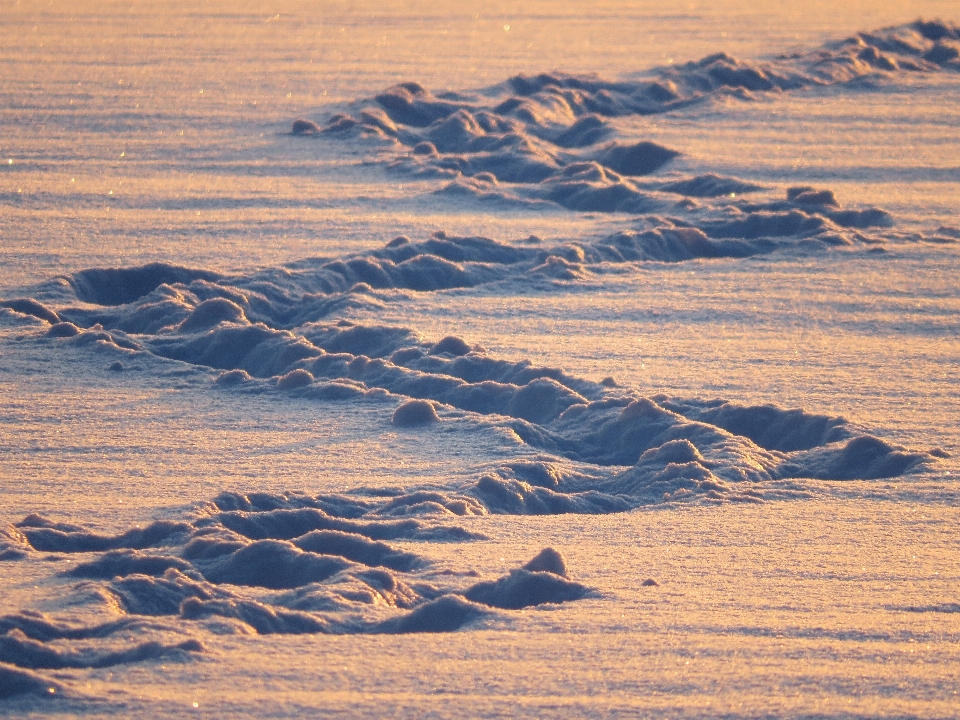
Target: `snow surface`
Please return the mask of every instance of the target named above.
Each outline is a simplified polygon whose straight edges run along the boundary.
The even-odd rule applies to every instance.
[[[952,2],[868,4],[693,4],[667,12],[619,3],[494,3],[450,9],[440,3],[267,3],[14,5],[3,12],[0,57],[0,387],[0,569],[0,715],[29,716],[759,717],[953,717],[960,713],[957,475],[960,470],[960,293],[960,29]]]

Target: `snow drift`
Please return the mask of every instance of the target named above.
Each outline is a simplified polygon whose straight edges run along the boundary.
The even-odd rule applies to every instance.
[[[718,183],[698,177],[663,183],[638,183],[636,179],[657,173],[679,155],[678,151],[638,138],[618,139],[617,118],[676,112],[723,96],[745,99],[818,87],[843,87],[908,74],[960,71],[960,29],[947,23],[918,21],[911,24],[853,36],[800,55],[782,55],[765,62],[744,62],[721,52],[695,61],[652,70],[641,79],[616,80],[551,73],[515,76],[501,84],[475,94],[450,92],[435,95],[416,82],[405,82],[385,90],[371,100],[357,102],[351,112],[336,113],[323,125],[301,119],[293,122],[291,134],[318,138],[363,139],[397,151],[393,159],[370,158],[388,164],[393,170],[424,177],[454,178],[442,193],[517,204],[551,203],[574,211],[640,213],[661,211],[672,203],[657,191],[702,198],[755,191],[757,186],[731,178]]]

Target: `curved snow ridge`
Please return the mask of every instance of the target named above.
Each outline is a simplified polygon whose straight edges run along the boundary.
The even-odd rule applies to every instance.
[[[721,52],[697,61],[654,70],[645,79],[616,81],[559,74],[520,75],[478,94],[446,93],[436,96],[415,82],[402,83],[380,93],[356,115],[335,114],[323,128],[307,120],[294,121],[293,135],[372,139],[393,147],[400,154],[388,163],[391,168],[419,176],[459,178],[443,192],[511,203],[552,203],[577,211],[643,213],[662,207],[662,201],[639,188],[630,178],[652,175],[680,153],[645,140],[616,141],[617,132],[609,118],[672,112],[717,96],[749,97],[821,86],[838,86],[867,78],[942,71],[960,71],[960,28],[945,23],[918,21],[910,24],[858,35],[800,55],[782,56],[766,62],[743,62]],[[681,195],[694,178],[674,183]],[[755,189],[743,183],[740,193]],[[509,193],[498,186],[509,183]]]
[[[93,626],[69,626],[33,612],[0,617],[0,659],[24,668],[97,667],[158,657],[176,650],[202,651],[196,640],[178,644],[144,643],[118,653],[96,653],[83,659],[74,651],[50,646],[55,641],[103,640],[158,629],[188,632],[192,621],[232,620],[242,632],[357,634],[448,632],[468,628],[505,610],[576,601],[596,593],[569,577],[563,555],[549,547],[525,564],[496,579],[480,580],[475,570],[442,568],[419,553],[370,538],[387,537],[418,540],[417,551],[434,542],[464,541],[483,537],[457,526],[432,523],[428,533],[420,520],[385,522],[365,517],[350,520],[325,513],[319,506],[336,507],[349,516],[368,504],[347,496],[251,495],[224,493],[187,524],[191,531],[173,536],[150,535],[157,541],[143,549],[131,530],[108,538],[113,549],[96,555],[84,550],[90,537],[102,537],[80,527],[31,516],[17,525],[27,536],[28,551],[82,553],[83,560],[60,575],[88,580],[74,586],[72,606],[92,597],[123,613],[121,618]],[[39,526],[64,528],[58,542],[35,532]],[[349,530],[327,529],[338,522]]]
[[[205,652],[205,646],[194,638],[177,642],[164,642],[160,639],[171,627],[144,618],[129,616],[94,625],[85,626],[55,621],[36,611],[23,611],[0,618],[0,678],[7,677],[14,683],[9,689],[0,681],[0,698],[26,693],[54,695],[60,687],[30,673],[14,672],[10,666],[32,670],[58,670],[72,668],[101,668],[130,663],[162,659],[168,660],[187,659],[193,654]],[[128,636],[140,634],[152,638],[130,646]],[[78,599],[88,589],[81,587],[78,591]]]
[[[19,539],[24,557],[35,557],[38,552],[58,552],[80,560],[58,574],[67,579],[81,579],[65,594],[64,607],[96,606],[113,616],[97,625],[79,625],[27,610],[0,618],[0,662],[20,693],[38,692],[43,682],[29,671],[78,667],[102,667],[157,659],[184,660],[206,648],[196,639],[183,640],[182,635],[263,634],[393,634],[466,631],[496,621],[509,621],[511,610],[578,601],[598,594],[570,576],[561,552],[546,547],[526,563],[498,577],[484,578],[471,568],[446,567],[422,554],[435,542],[467,542],[485,537],[460,525],[409,518],[390,519],[390,508],[402,503],[436,504],[437,492],[391,492],[309,496],[300,494],[224,493],[180,521],[163,520],[111,536],[32,514],[6,531]],[[477,501],[451,500],[447,514],[471,515],[483,512]]]
[[[752,202],[734,198],[763,189],[740,179],[707,174],[682,180],[642,182],[618,174],[595,163],[577,163],[533,186],[502,185],[489,176],[456,179],[434,193],[507,206],[537,207],[548,201],[581,212],[614,212],[641,215],[670,213],[670,218],[645,219],[651,231],[670,230],[674,225],[698,229],[701,247],[689,247],[657,252],[656,247],[636,260],[676,261],[699,257],[737,257],[768,252],[818,234],[833,233],[834,240],[823,239],[826,244],[850,244],[865,237],[848,231],[892,227],[895,218],[878,207],[842,208],[832,191],[803,186],[787,188],[787,198]],[[738,240],[737,247],[722,242],[728,239]],[[673,195],[685,196],[680,202]]]
[[[893,225],[891,215],[877,208],[842,209],[831,191],[789,187],[786,199],[763,202],[728,201],[714,212],[695,213],[687,219],[654,215],[636,219],[632,228],[601,238],[549,244],[535,236],[509,243],[478,236],[456,236],[440,231],[417,243],[401,235],[377,250],[336,259],[310,259],[241,276],[231,276],[164,263],[125,268],[91,268],[64,276],[79,301],[96,307],[53,309],[29,297],[0,301],[0,306],[54,324],[62,321],[89,328],[97,324],[127,333],[198,332],[225,322],[253,322],[288,329],[357,307],[377,307],[394,297],[380,291],[434,292],[509,282],[557,287],[556,281],[574,280],[603,272],[605,265],[648,262],[677,262],[701,258],[744,257],[792,248],[825,250],[837,245],[876,244],[883,240],[863,231]],[[54,331],[65,337],[75,333],[66,324]],[[704,185],[718,182],[718,178],[706,178]]]
[[[343,322],[322,327],[315,337],[311,327],[303,328],[304,338],[316,337],[317,355],[294,362],[297,367],[276,378],[276,388],[305,397],[330,394],[330,383],[352,383],[354,397],[380,390],[399,397],[401,403],[393,417],[394,426],[414,426],[440,419],[435,414],[438,408],[452,408],[485,418],[487,422],[509,429],[525,444],[574,461],[600,466],[634,466],[643,461],[645,454],[673,441],[682,440],[695,444],[695,455],[709,450],[729,460],[728,479],[766,480],[785,476],[784,466],[803,476],[830,479],[831,470],[818,457],[803,455],[813,449],[834,447],[857,436],[843,419],[766,406],[744,406],[724,401],[675,401],[662,395],[647,399],[628,389],[615,388],[571,376],[557,368],[535,366],[526,361],[512,362],[495,358],[457,338],[448,337],[435,344],[381,344],[377,349],[386,356],[370,357],[362,352],[369,347],[372,328]],[[414,403],[431,403],[434,413],[405,419],[404,410]],[[921,455],[906,454],[901,467],[889,472],[895,476],[922,459]],[[863,463],[863,478],[885,476],[886,470]],[[892,446],[882,446],[876,454],[900,457]],[[384,328],[379,331],[386,337],[399,338],[404,334]],[[344,336],[355,336],[361,347],[352,347]],[[341,352],[327,352],[323,343],[333,343]],[[848,467],[835,479],[847,479],[853,471]],[[294,385],[287,380],[294,375],[303,379]],[[228,372],[220,379],[234,379]]]
[[[0,662],[0,700],[4,700],[25,695],[39,697],[55,698],[62,690],[60,684],[35,673],[17,667],[9,664]]]
[[[430,432],[431,427],[453,420],[458,431],[482,432],[484,427],[512,440],[522,452],[539,452],[567,467],[559,481],[548,472],[528,476],[509,468],[493,467],[471,486],[441,490],[434,498],[416,494],[379,503],[375,511],[383,515],[515,513],[612,512],[680,498],[757,499],[772,482],[795,478],[836,480],[896,477],[933,461],[931,454],[909,452],[855,430],[842,419],[768,406],[744,406],[733,402],[678,400],[664,396],[644,397],[629,389],[581,379],[554,368],[501,360],[455,336],[431,344],[410,329],[339,321],[335,323],[309,322],[290,331],[247,319],[247,309],[233,303],[229,312],[211,313],[215,324],[193,320],[216,300],[189,298],[188,288],[164,285],[136,302],[114,308],[58,310],[58,318],[99,320],[92,329],[61,333],[66,320],[50,326],[48,342],[98,343],[132,359],[139,353],[178,360],[200,368],[220,370],[214,385],[240,393],[268,393],[319,401],[354,401],[367,399],[388,407],[382,421],[407,432]],[[62,536],[84,544],[77,550],[98,551],[148,546],[154,539],[187,531],[175,523],[135,532],[123,540],[70,535],[71,527],[32,526],[29,517],[17,531],[37,542],[59,543]],[[323,530],[357,532],[353,518],[372,513],[371,499],[344,500],[311,511],[328,513]],[[479,255],[500,251],[492,241],[457,244],[438,239],[436,246]],[[433,530],[384,525],[362,531],[377,541],[400,537],[391,533],[425,533]],[[17,555],[19,547],[9,543],[2,552]],[[126,330],[105,330],[101,322]],[[203,280],[206,292],[217,286]],[[236,298],[239,289],[226,288]]]

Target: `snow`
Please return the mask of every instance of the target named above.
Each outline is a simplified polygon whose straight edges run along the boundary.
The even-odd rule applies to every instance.
[[[958,491],[960,344],[958,338],[960,35],[952,2],[865,5],[692,3],[683,11],[567,2],[446,7],[438,3],[271,3],[14,5],[0,22],[8,40],[0,51],[0,234],[0,566],[0,715],[113,716],[682,717],[948,717],[958,714]]]

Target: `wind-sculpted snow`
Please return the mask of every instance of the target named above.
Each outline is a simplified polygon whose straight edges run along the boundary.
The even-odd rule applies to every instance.
[[[454,418],[513,437],[524,451],[542,454],[551,471],[531,472],[496,466],[481,472],[470,486],[423,490],[382,503],[369,498],[339,499],[332,505],[287,510],[302,524],[297,535],[312,531],[359,532],[372,540],[424,538],[434,530],[386,520],[428,514],[610,512],[681,497],[762,497],[762,485],[787,478],[866,479],[899,475],[931,459],[865,436],[842,420],[773,407],[744,407],[733,401],[697,402],[659,396],[646,399],[632,390],[585,381],[554,368],[501,360],[457,336],[426,342],[414,329],[322,319],[346,298],[360,297],[371,303],[403,302],[405,292],[490,284],[554,290],[589,276],[599,278],[613,265],[656,259],[746,254],[784,242],[845,242],[839,222],[862,224],[884,220],[864,210],[845,217],[831,191],[794,186],[781,201],[730,205],[723,218],[702,223],[705,230],[655,218],[637,229],[596,240],[549,245],[534,237],[515,243],[440,234],[419,243],[400,237],[378,250],[338,260],[305,261],[235,277],[156,264],[139,268],[87,270],[66,278],[84,303],[50,308],[30,298],[7,303],[9,309],[48,324],[46,343],[111,347],[121,356],[151,355],[221,372],[215,384],[225,392],[274,394],[318,401],[384,403],[384,420],[403,432],[428,432]],[[4,559],[22,557],[22,537],[40,549],[75,542],[77,551],[140,551],[141,573],[155,575],[178,566],[157,564],[148,551],[187,532],[181,524],[165,521],[116,537],[77,533],[72,526],[28,518],[0,547]],[[286,549],[292,567],[307,562],[319,576],[339,570],[310,563],[296,547]],[[378,512],[382,523],[358,529],[356,518]],[[235,516],[233,531],[246,533],[244,516]],[[77,572],[111,573],[110,567],[89,566]],[[227,558],[219,558],[224,577],[234,572]],[[292,536],[264,534],[261,539],[291,540]],[[115,305],[118,296],[134,300]]]
[[[174,645],[165,645],[155,642],[146,642],[121,651],[104,653],[96,652],[66,652],[51,647],[47,644],[31,639],[20,630],[12,630],[0,638],[0,662],[32,669],[98,668],[157,659],[186,652],[201,652],[203,648],[196,640],[190,640]]]
[[[176,518],[109,532],[33,513],[0,531],[0,560],[5,567],[43,567],[62,595],[58,612],[20,611],[0,617],[0,697],[60,693],[44,672],[152,661],[191,662],[224,634],[378,634],[458,632],[510,623],[521,608],[607,601],[569,569],[559,550],[536,546],[497,570],[480,572],[451,547],[470,542],[479,556],[500,515],[602,514],[683,503],[757,503],[811,492],[820,482],[908,477],[937,461],[934,453],[912,452],[880,439],[836,416],[737,401],[675,398],[577,377],[562,369],[495,357],[482,348],[483,338],[423,337],[416,329],[353,320],[419,296],[588,292],[608,275],[635,272],[645,264],[753,256],[761,253],[809,254],[882,244],[892,237],[893,216],[822,188],[783,182],[766,186],[692,167],[676,150],[627,133],[624,118],[672,112],[716,98],[741,98],[875,81],[904,74],[960,70],[958,29],[938,23],[916,23],[840,42],[803,55],[749,64],[721,54],[625,80],[549,75],[519,76],[482,93],[434,95],[414,82],[398,85],[321,125],[297,120],[292,130],[317,142],[350,141],[394,172],[440,180],[432,189],[438,201],[622,215],[616,233],[546,241],[534,236],[511,242],[439,232],[428,238],[398,237],[380,248],[336,258],[313,258],[240,275],[164,262],[125,268],[92,268],[65,275],[55,292],[0,300],[0,313],[20,319],[23,341],[100,363],[118,383],[131,366],[160,384],[171,365],[203,392],[228,394],[232,400],[314,403],[333,414],[362,409],[371,438],[388,433],[441,448],[443,438],[480,439],[496,452],[470,454],[448,478],[373,491],[366,487],[338,493],[223,493]],[[943,225],[930,240],[953,243],[960,231]]]
[[[0,617],[0,686],[0,699],[22,693],[55,694],[58,690],[58,684],[19,669],[40,670],[54,670],[70,668],[100,668],[158,659],[187,659],[193,654],[206,652],[204,645],[195,638],[165,642],[159,639],[149,639],[131,644],[129,640],[131,635],[141,634],[147,637],[160,637],[160,633],[171,628],[157,625],[146,618],[128,616],[95,625],[85,626],[57,622],[36,611],[24,611]],[[78,598],[82,595],[85,588],[79,587]]]
[[[50,681],[34,673],[0,662],[0,700],[2,700],[24,695],[55,697],[59,689],[58,684]]]
[[[671,205],[657,190],[700,198],[756,191],[757,186],[734,179],[712,183],[708,176],[673,180],[659,185],[639,182],[635,178],[656,174],[680,153],[644,139],[619,139],[616,118],[671,113],[716,97],[754,98],[762,95],[833,86],[912,73],[960,71],[960,29],[944,23],[918,21],[912,24],[858,35],[800,55],[782,55],[764,62],[744,62],[720,52],[697,61],[651,70],[642,79],[608,80],[592,76],[578,77],[555,73],[516,77],[476,94],[450,93],[435,95],[415,82],[402,83],[380,93],[368,103],[357,103],[356,115],[337,113],[322,127],[308,120],[296,120],[292,127],[292,134],[341,139],[364,138],[397,151],[388,162],[391,169],[423,177],[446,177],[454,180],[441,191],[445,195],[524,205],[550,203],[576,211],[642,213],[662,211]]]
[[[0,532],[0,557],[8,563],[41,563],[52,552],[65,608],[87,607],[100,614],[96,623],[26,611],[0,617],[0,669],[17,694],[42,692],[53,685],[35,671],[105,667],[151,660],[190,662],[221,634],[377,634],[459,632],[510,621],[513,610],[604,598],[572,574],[559,550],[547,548],[505,573],[484,576],[466,563],[437,560],[436,547],[487,540],[485,515],[622,513],[646,505],[688,502],[763,502],[787,492],[802,494],[807,481],[886,478],[903,475],[935,461],[933,455],[906,451],[865,433],[840,418],[768,406],[651,396],[608,382],[592,382],[551,367],[500,359],[459,336],[428,339],[408,328],[315,318],[317,303],[337,294],[332,279],[355,260],[309,263],[233,278],[209,273],[201,276],[162,266],[78,274],[84,301],[53,309],[33,300],[9,308],[48,330],[35,332],[33,342],[148,368],[186,362],[212,393],[341,404],[339,412],[358,402],[380,411],[369,432],[409,433],[430,444],[436,432],[496,437],[502,452],[472,458],[470,467],[445,482],[324,494],[227,492],[178,516],[115,532],[95,531],[75,522],[31,514]],[[428,254],[484,278],[513,266],[532,269],[551,261],[601,265],[636,252],[636,236],[558,247],[544,259],[541,241],[505,245],[481,238],[435,237],[422,243],[400,240],[364,257],[361,265],[384,259],[396,265]],[[706,237],[700,230],[677,227],[672,232]]]
[[[160,543],[172,535],[183,532],[190,528],[184,524],[161,521],[156,522],[143,529],[137,528],[115,537],[105,536],[86,532],[78,526],[66,523],[52,523],[39,515],[30,515],[18,525],[18,531],[23,534],[33,547],[40,550],[64,551],[64,543],[70,543],[70,552],[84,552],[109,550],[121,548],[136,549],[143,549]]]
[[[101,606],[109,619],[92,625],[60,620],[31,610],[0,617],[0,666],[10,681],[10,693],[31,693],[55,686],[31,671],[70,668],[97,668],[156,659],[188,661],[191,655],[206,651],[196,636],[203,633],[323,634],[385,634],[458,631],[505,617],[503,611],[538,605],[576,601],[594,593],[569,577],[563,555],[549,547],[506,576],[483,579],[474,569],[439,563],[428,556],[431,544],[472,542],[486,538],[467,523],[447,520],[488,513],[478,497],[439,488],[318,495],[225,492],[183,517],[110,534],[32,514],[4,530],[4,536],[17,553],[8,560],[33,562],[46,552],[70,559],[58,575],[67,585],[65,607]],[[449,338],[431,347],[462,349],[462,342]],[[409,334],[386,328],[383,335],[409,341]],[[326,333],[331,342],[339,341],[334,332]]]
[[[553,368],[491,357],[479,346],[453,336],[430,342],[408,328],[319,319],[328,303],[368,280],[384,291],[409,290],[409,276],[390,273],[414,263],[426,268],[436,285],[523,282],[547,274],[551,283],[589,273],[602,274],[605,267],[686,248],[703,255],[720,249],[749,251],[757,237],[774,244],[777,233],[817,233],[837,226],[825,216],[809,214],[800,207],[837,208],[832,192],[792,187],[783,201],[730,208],[726,225],[717,222],[710,232],[740,237],[716,242],[698,228],[677,226],[620,233],[601,240],[546,247],[536,238],[510,245],[479,237],[453,238],[442,233],[418,244],[401,237],[366,255],[331,261],[304,262],[233,278],[169,266],[83,271],[67,279],[87,303],[51,309],[34,300],[18,303],[19,311],[51,325],[44,342],[111,347],[121,356],[153,355],[220,372],[213,385],[226,392],[294,397],[317,402],[362,402],[382,405],[384,426],[405,432],[428,434],[453,422],[464,433],[493,431],[517,444],[517,462],[480,464],[472,481],[414,489],[392,497],[346,496],[319,498],[298,507],[275,507],[255,496],[232,507],[222,499],[216,521],[239,537],[276,543],[252,547],[235,539],[194,538],[183,561],[157,556],[156,549],[181,542],[192,530],[182,522],[162,521],[116,536],[104,536],[31,515],[4,536],[3,557],[22,558],[24,542],[39,550],[107,553],[72,570],[75,575],[98,578],[138,574],[158,577],[171,570],[188,572],[183,562],[200,563],[202,576],[222,583],[287,588],[306,575],[321,583],[353,562],[372,562],[383,540],[467,540],[463,528],[436,528],[416,518],[437,515],[603,513],[685,498],[756,500],[780,480],[800,478],[835,480],[894,477],[933,460],[929,455],[904,451],[848,425],[842,418],[807,414],[798,410],[642,395],[630,389],[587,381]],[[413,569],[417,560],[402,554],[373,563],[394,570]],[[383,294],[377,302],[402,302],[404,298]],[[139,294],[133,301],[115,306],[115,299]],[[444,263],[452,268],[447,275],[433,271]],[[293,540],[311,533],[308,546]],[[360,295],[377,295],[369,284]],[[340,534],[366,537],[366,544]],[[57,330],[68,323],[75,333]]]
[[[26,536],[15,528],[11,527],[0,528],[0,561],[12,561],[24,559],[27,555],[26,548],[29,544]]]
[[[548,547],[504,574],[485,577],[467,564],[437,560],[432,547],[487,540],[483,515],[620,513],[646,505],[685,502],[761,502],[804,487],[805,479],[842,480],[900,476],[936,460],[931,455],[906,451],[864,433],[841,418],[773,407],[642,395],[615,383],[587,381],[558,369],[492,357],[480,347],[454,335],[430,341],[408,328],[312,319],[285,329],[268,323],[298,317],[296,298],[313,303],[330,264],[299,263],[297,271],[266,271],[244,278],[207,277],[151,287],[166,270],[97,272],[105,287],[85,285],[86,303],[52,309],[38,303],[18,303],[19,312],[55,329],[69,322],[76,332],[38,332],[35,341],[57,347],[93,348],[132,363],[152,355],[188,363],[209,380],[208,391],[261,396],[381,408],[381,430],[417,434],[428,444],[434,432],[494,435],[503,446],[503,454],[474,458],[472,468],[448,481],[375,491],[365,488],[339,493],[223,493],[180,516],[114,532],[95,531],[74,522],[32,514],[2,531],[3,560],[14,563],[44,562],[39,555],[51,552],[59,560],[53,580],[64,585],[64,607],[92,607],[108,615],[92,625],[25,611],[0,618],[0,664],[19,693],[41,692],[47,680],[33,671],[101,667],[160,659],[187,662],[221,634],[383,634],[464,631],[510,620],[510,613],[523,608],[577,602],[600,595],[572,576],[560,551]],[[538,241],[505,246],[485,239],[437,237],[418,245],[402,240],[368,257],[404,260],[424,253],[484,267],[541,260]],[[568,258],[613,252],[602,244],[565,247]],[[111,305],[128,278],[142,295],[127,304]],[[209,322],[188,323],[203,308],[214,308]]]
[[[421,553],[433,542],[469,542],[484,537],[459,525],[415,520],[385,521],[378,518],[393,500],[364,501],[348,496],[267,495],[224,493],[177,525],[185,529],[149,551],[131,550],[89,551],[86,538],[101,537],[80,526],[58,523],[33,515],[16,524],[16,528],[59,527],[59,535],[35,536],[24,544],[26,556],[51,550],[82,559],[60,574],[65,578],[85,578],[68,592],[66,606],[101,604],[114,618],[94,625],[69,624],[31,610],[0,617],[0,666],[18,692],[35,692],[42,680],[14,669],[96,668],[161,658],[186,660],[206,649],[195,637],[170,643],[169,636],[196,635],[205,631],[268,634],[385,634],[459,631],[489,620],[504,619],[503,610],[577,601],[596,592],[570,578],[560,552],[548,547],[523,566],[502,577],[482,581],[473,569],[444,567]],[[370,537],[415,538],[407,550]],[[314,529],[329,525],[328,520],[350,529]],[[133,536],[130,531],[111,536],[114,540]],[[131,645],[130,637],[146,637]]]
[[[440,231],[418,243],[401,236],[377,250],[336,259],[306,260],[237,277],[160,263],[130,268],[97,268],[65,276],[82,306],[54,309],[27,297],[3,302],[11,310],[50,323],[48,336],[89,343],[101,340],[134,350],[142,349],[138,336],[150,336],[151,350],[162,355],[218,367],[230,366],[262,375],[264,362],[273,362],[272,376],[294,361],[316,356],[316,348],[380,358],[409,343],[410,330],[355,327],[347,333],[310,323],[357,308],[378,307],[396,295],[384,291],[434,292],[495,284],[544,287],[603,274],[610,265],[649,262],[678,262],[698,258],[743,257],[780,250],[824,251],[834,246],[883,242],[864,230],[891,226],[892,216],[877,208],[842,209],[831,191],[791,186],[785,199],[762,202],[730,201],[719,210],[685,219],[655,215],[637,218],[630,228],[602,238],[548,244],[535,236],[511,244],[482,237],[456,237]],[[698,192],[710,193],[710,186],[732,187],[717,177],[698,179]],[[93,331],[99,325],[101,334],[77,339],[80,327]]]

